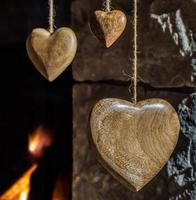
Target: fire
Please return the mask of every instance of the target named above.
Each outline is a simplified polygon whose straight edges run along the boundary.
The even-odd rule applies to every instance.
[[[41,125],[31,134],[30,133],[29,140],[29,150],[31,154],[37,158],[41,157],[44,149],[50,146],[52,142],[52,140],[51,136],[50,131],[45,128]]]
[[[0,195],[0,200],[28,200],[28,196],[30,189],[30,182],[31,176],[36,169],[37,168],[37,164],[33,164],[31,168],[23,174],[23,176],[11,187],[1,196]],[[43,126],[41,124],[29,137],[29,151],[35,158],[39,158],[42,156],[43,150],[51,145],[52,141],[51,132]]]
[[[15,183],[12,187],[10,187],[8,191],[6,191],[1,197],[0,195],[0,200],[26,200],[28,199],[28,195],[30,190],[30,180],[32,173],[36,170],[37,166],[38,165],[33,165],[28,171],[24,173],[22,177],[16,182]]]
[[[29,188],[27,190],[23,191],[20,195],[19,200],[28,200]]]

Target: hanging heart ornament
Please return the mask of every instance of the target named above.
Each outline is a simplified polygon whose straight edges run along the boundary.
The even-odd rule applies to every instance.
[[[56,79],[71,63],[73,60],[75,56],[77,48],[77,40],[75,34],[72,30],[72,29],[65,27],[64,27],[57,30],[53,33],[52,34],[47,30],[40,28],[34,29],[28,38],[26,44],[29,57],[36,68],[47,80],[52,81]]]
[[[103,165],[107,170],[123,184],[133,191],[138,191],[146,185],[151,179],[157,175],[169,159],[177,143],[179,132],[179,120],[176,112],[170,104],[164,100],[160,99],[152,99],[141,101],[135,105],[125,100],[108,98],[110,99],[103,99],[96,104],[92,111],[90,122],[91,128],[91,139],[93,148],[98,156],[98,158]]]
[[[126,26],[127,21],[126,16],[122,11],[118,10],[108,11],[104,11],[99,10],[95,11],[94,15],[91,21],[91,29],[92,31],[99,40],[107,47],[109,47],[120,37],[124,30]]]

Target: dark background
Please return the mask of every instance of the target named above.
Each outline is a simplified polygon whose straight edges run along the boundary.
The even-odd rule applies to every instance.
[[[72,86],[73,82],[70,68],[63,73],[56,81],[50,83],[46,80],[37,72],[28,58],[26,51],[26,38],[33,28],[38,27],[47,28],[48,24],[48,4],[47,0],[33,0],[28,1],[20,0],[6,0],[1,1],[0,12],[0,52],[1,68],[0,89],[1,93],[0,100],[0,156],[0,193],[4,192],[29,166],[28,151],[28,134],[41,124],[54,131],[54,144],[52,148],[46,152],[44,157],[41,161],[38,169],[33,176],[32,183],[34,185],[32,195],[36,200],[43,199],[50,199],[50,193],[55,182],[58,174],[63,171],[66,177],[71,177],[72,159],[71,132],[72,134]],[[57,27],[70,25],[70,0],[55,0],[56,10],[56,21],[55,23]]]

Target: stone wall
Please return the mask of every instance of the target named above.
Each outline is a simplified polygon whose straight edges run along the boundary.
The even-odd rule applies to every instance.
[[[133,2],[126,0],[113,0],[113,8],[123,10],[127,15],[128,19],[128,23],[125,31],[118,41],[109,49],[104,48],[97,40],[91,32],[89,26],[89,22],[94,10],[102,8],[101,1],[97,0],[76,0],[72,2],[72,26],[77,34],[79,46],[77,54],[72,67],[73,73],[73,77],[78,83],[73,89],[73,123],[74,127],[73,144],[73,179],[72,196],[73,200],[90,200],[94,199],[105,200],[126,200],[131,199],[138,200],[142,199],[159,200],[164,200],[169,199],[173,200],[188,199],[192,200],[196,198],[195,176],[196,172],[195,139],[196,135],[195,110],[195,94],[189,95],[194,92],[196,84],[195,78],[196,72],[196,45],[195,40],[196,18],[195,14],[196,4],[194,0],[143,0],[139,1],[139,40],[139,61],[138,65],[139,73],[139,83],[138,94],[140,100],[153,97],[159,97],[168,100],[175,108],[179,115],[181,126],[180,138],[176,149],[167,165],[154,180],[147,185],[140,193],[132,193],[117,182],[97,161],[89,145],[88,137],[89,131],[89,114],[92,107],[97,100],[107,97],[115,97],[129,100],[131,96],[128,91],[130,81],[129,78],[132,72],[133,32],[132,24],[133,16]]]
[[[154,87],[180,87],[187,86],[194,87],[196,83],[195,80],[195,51],[196,51],[194,34],[196,25],[194,8],[196,8],[196,3],[193,1],[172,1],[172,3],[167,3],[171,1],[161,1],[156,0],[152,1],[143,0],[139,2],[139,61],[138,67],[139,67],[140,80]],[[133,30],[131,22],[133,18],[132,2],[127,0],[121,1],[114,1],[113,6],[114,8],[123,10],[129,19],[127,27],[121,38],[109,49],[105,49],[96,39],[91,32],[89,26],[89,20],[91,17],[94,10],[102,8],[99,0],[92,1],[88,0],[75,0],[72,4],[72,25],[77,34],[79,42],[79,47],[76,59],[73,64],[73,75],[75,80],[82,81],[89,80],[93,81],[112,80],[117,80],[126,81],[127,79],[123,72],[130,73],[131,71],[132,64],[130,63],[132,46]],[[192,31],[192,37],[190,35]]]

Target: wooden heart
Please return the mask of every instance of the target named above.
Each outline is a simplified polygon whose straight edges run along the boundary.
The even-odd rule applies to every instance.
[[[56,79],[70,64],[75,56],[77,48],[77,40],[75,34],[70,28],[64,27],[59,29],[52,34],[51,35],[49,31],[40,28],[34,29],[30,35],[27,40],[27,50],[29,57],[36,68],[44,77],[50,81],[52,81]]]
[[[109,171],[116,178],[123,184],[133,191],[138,191],[148,183],[152,178],[156,176],[169,159],[176,145],[179,134],[179,120],[176,112],[172,106],[167,102],[161,99],[151,99],[139,102],[136,106],[126,100],[117,99],[103,99],[97,103],[93,109],[90,122],[91,128],[91,139],[93,146],[93,148],[97,154],[100,161]]]
[[[126,26],[127,21],[126,16],[123,12],[119,10],[115,10],[108,12],[107,12],[99,10],[95,12],[91,22],[91,30],[100,41],[105,44],[106,47],[110,47],[120,36],[123,32]]]

